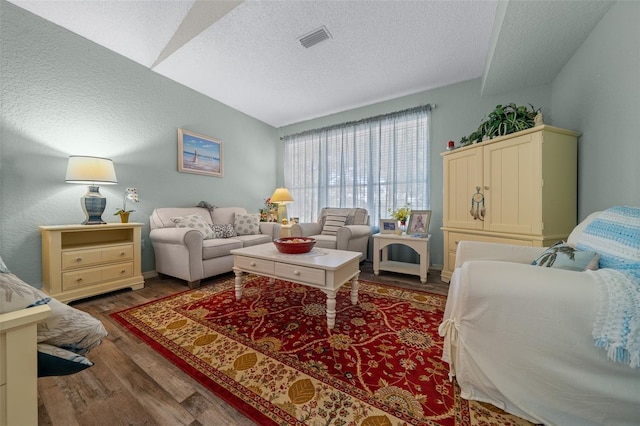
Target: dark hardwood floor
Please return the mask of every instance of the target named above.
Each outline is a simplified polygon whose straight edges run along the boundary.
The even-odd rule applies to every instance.
[[[88,354],[88,358],[94,362],[95,366],[74,375],[38,378],[39,425],[83,426],[88,425],[252,425],[253,423],[127,331],[109,317],[110,313],[188,289],[185,282],[171,278],[156,278],[146,280],[144,289],[135,291],[123,290],[70,303],[74,307],[90,313],[102,321],[109,334],[100,345]],[[360,279],[427,291],[447,295],[448,285],[440,280],[440,271],[430,271],[427,284],[422,284],[417,276],[383,272],[377,277],[373,274],[371,263],[365,262],[361,265]],[[203,282],[203,284],[219,279],[233,277],[230,273]]]

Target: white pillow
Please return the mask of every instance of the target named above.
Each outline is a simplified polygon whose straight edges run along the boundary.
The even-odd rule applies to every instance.
[[[324,225],[321,234],[324,235],[331,235],[335,236],[337,234],[337,230],[345,225],[346,221],[347,221],[348,213],[342,214],[330,214],[325,217]]]
[[[210,225],[198,214],[193,214],[191,215],[175,217],[171,218],[178,228],[189,228],[194,229],[198,231],[203,235],[203,239],[210,239],[215,237],[214,232]]]
[[[234,227],[237,235],[253,235],[260,234],[259,222],[260,220],[260,213],[248,214],[243,214],[235,213],[234,218]]]

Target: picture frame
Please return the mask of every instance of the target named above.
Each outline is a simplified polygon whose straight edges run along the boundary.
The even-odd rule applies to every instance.
[[[191,173],[219,177],[223,177],[223,144],[222,140],[182,129],[178,128],[178,172]]]
[[[412,210],[410,216],[408,224],[407,233],[409,235],[424,234],[428,234],[429,227],[431,215],[431,210]]]
[[[382,234],[391,234],[396,233],[397,225],[397,221],[394,219],[380,219],[379,232]]]

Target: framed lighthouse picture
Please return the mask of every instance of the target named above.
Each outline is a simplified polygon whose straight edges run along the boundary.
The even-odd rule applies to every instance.
[[[192,173],[219,177],[223,176],[223,145],[222,140],[202,135],[182,129],[178,129],[178,172]]]

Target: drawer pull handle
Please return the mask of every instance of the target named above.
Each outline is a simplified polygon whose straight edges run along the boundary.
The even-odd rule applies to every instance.
[[[301,275],[299,274],[301,273],[297,270],[294,270],[293,274],[297,276]]]
[[[256,266],[256,263],[255,262],[251,262],[250,265],[251,266]]]
[[[121,274],[127,273],[125,272],[127,271],[123,269],[122,271],[121,269]]]
[[[82,260],[82,258],[81,257],[77,257],[76,260],[77,262],[81,262]]]
[[[125,255],[125,252],[121,252],[120,255],[123,256]]]
[[[79,276],[76,280],[76,282],[81,282],[82,280],[81,276],[80,278]]]

